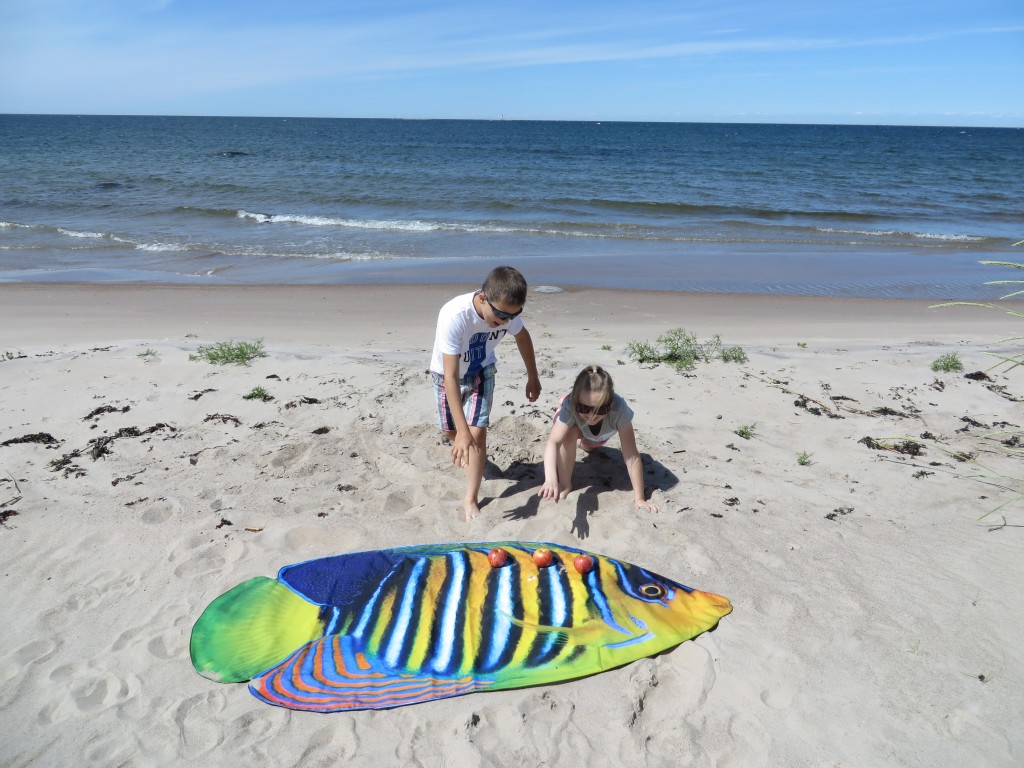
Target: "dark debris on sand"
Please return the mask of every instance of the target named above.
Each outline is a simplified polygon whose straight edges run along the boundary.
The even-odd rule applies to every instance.
[[[41,432],[31,434],[16,438],[10,439],[0,444],[0,448],[18,444],[25,444],[30,443],[34,444],[55,445],[61,442],[48,433]]]
[[[222,414],[219,413],[215,414],[209,414],[204,418],[204,422],[214,421],[218,420],[222,423],[233,423],[236,427],[241,425],[240,420],[235,416],[228,414]]]
[[[109,405],[105,405],[97,408],[83,418],[83,421],[89,420],[108,413],[126,413],[132,408],[126,405],[122,408],[118,408]]]
[[[869,436],[866,436],[857,442],[865,445],[869,448],[875,450],[887,450],[896,452],[902,454],[916,457],[924,454],[924,446],[912,440],[893,441],[877,440]]]

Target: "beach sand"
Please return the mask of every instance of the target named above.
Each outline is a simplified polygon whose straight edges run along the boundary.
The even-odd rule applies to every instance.
[[[933,309],[918,302],[570,290],[532,293],[524,316],[535,343],[545,392],[531,405],[515,344],[503,343],[480,519],[466,524],[459,509],[464,483],[437,431],[427,366],[438,309],[459,287],[197,287],[4,285],[0,287],[0,540],[4,599],[0,605],[0,764],[7,766],[555,766],[1016,766],[1024,762],[1024,673],[1020,502],[986,515],[1023,491],[1024,463],[988,435],[1024,427],[1024,375],[989,371],[990,380],[963,375],[989,369],[1015,322],[1003,314],[971,308]],[[188,659],[191,626],[212,599],[242,581],[313,557],[410,544],[504,539],[540,540],[585,547],[731,598],[735,610],[715,629],[673,650],[594,677],[546,687],[471,695],[387,711],[315,715],[266,706],[239,685],[219,685],[196,674]],[[661,512],[635,512],[617,444],[578,462],[573,495],[558,504],[536,498],[551,411],[582,365],[605,365],[631,406],[651,497]],[[747,363],[700,363],[690,374],[631,362],[626,346],[679,327],[745,349]],[[262,339],[267,355],[248,366],[217,366],[188,359],[201,344]],[[948,351],[964,360],[962,373],[934,373],[931,362]],[[259,385],[274,398],[266,402],[241,397]]]

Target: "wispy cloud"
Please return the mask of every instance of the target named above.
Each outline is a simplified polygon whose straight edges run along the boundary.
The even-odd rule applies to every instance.
[[[505,82],[535,77],[548,66],[554,75],[586,83],[599,72],[655,71],[684,81],[696,67],[704,78],[739,68],[751,79],[783,62],[812,72],[853,70],[876,61],[857,50],[879,49],[927,73],[929,65],[918,54],[944,43],[1007,46],[1006,38],[1024,33],[1024,23],[990,23],[999,19],[1021,22],[1021,13],[979,16],[975,27],[965,26],[961,17],[910,16],[915,3],[865,2],[870,12],[888,14],[885,26],[835,8],[797,2],[772,4],[772,13],[759,3],[723,6],[719,3],[651,3],[644,13],[603,0],[514,7],[407,0],[335,3],[324,0],[294,0],[290,7],[266,0],[198,5],[174,0],[93,0],[9,0],[9,24],[0,27],[0,104],[46,95],[83,101],[93,89],[97,98],[154,105],[160,99],[264,91],[273,87],[340,88],[352,83],[379,82],[398,89],[433,77],[438,82],[498,72]],[[954,7],[945,0],[932,0],[944,8]],[[889,17],[903,13],[903,24]],[[895,30],[892,34],[876,34],[882,28]]]

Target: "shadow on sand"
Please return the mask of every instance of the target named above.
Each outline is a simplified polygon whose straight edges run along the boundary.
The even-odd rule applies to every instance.
[[[600,495],[610,491],[631,491],[632,487],[620,449],[604,447],[589,453],[581,452],[582,457],[577,460],[573,475],[573,491],[567,502],[572,503],[575,495],[576,512],[570,531],[581,540],[590,536],[590,518],[600,509]],[[541,500],[538,493],[543,482],[544,470],[542,462],[513,462],[503,474],[506,479],[512,479],[516,482],[504,490],[498,498],[506,498],[528,490],[533,490],[526,503],[503,514],[504,518],[510,520],[522,520],[534,517],[539,513]],[[664,492],[678,485],[678,476],[648,454],[641,453],[644,470],[645,498],[649,498],[654,489]]]

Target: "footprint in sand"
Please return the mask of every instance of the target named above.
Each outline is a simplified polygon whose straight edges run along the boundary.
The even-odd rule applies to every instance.
[[[699,577],[720,570],[717,562],[709,553],[705,547],[695,543],[688,543],[684,549],[682,561],[685,565],[686,573]]]
[[[147,648],[151,655],[159,659],[164,660],[179,659],[188,655],[188,638],[183,639],[177,631],[163,633],[149,641]]]
[[[175,502],[164,500],[160,500],[148,507],[140,516],[140,520],[144,523],[150,525],[159,525],[171,519],[180,509],[179,505]]]
[[[761,701],[767,706],[773,709],[785,709],[791,706],[798,690],[794,677],[787,671],[800,668],[802,662],[796,655],[784,650],[775,650],[768,655],[764,664],[764,670],[777,670],[777,674],[772,677],[772,685],[761,693]]]
[[[12,655],[14,663],[18,669],[22,669],[34,663],[45,661],[54,655],[60,647],[60,642],[52,638],[44,638],[31,641],[15,650]]]
[[[303,552],[314,551],[323,545],[325,534],[324,526],[296,526],[287,532],[285,536],[285,551]]]
[[[1011,745],[1005,734],[998,729],[990,726],[976,714],[961,708],[955,708],[943,719],[950,734],[958,743],[969,744],[987,744],[987,755],[990,765],[998,764],[995,759],[999,753],[1007,765],[1013,764]]]
[[[18,701],[23,691],[28,687],[32,687],[38,676],[39,670],[38,666],[52,657],[60,647],[60,642],[49,637],[27,643],[5,657],[0,662],[0,709],[4,709]]]
[[[210,574],[217,572],[223,572],[227,561],[222,552],[211,548],[193,556],[176,567],[173,572],[176,577],[192,577]]]
[[[758,611],[771,618],[776,619],[789,619],[794,613],[796,609],[794,600],[779,592],[771,592],[757,600],[755,604]]]
[[[58,699],[49,703],[40,710],[37,717],[38,721],[45,724],[54,723],[74,715],[75,711],[86,713],[95,713],[123,703],[135,697],[141,689],[141,682],[135,675],[122,679],[92,662],[76,662],[59,666],[50,673],[49,680],[57,685],[56,691],[60,691]]]
[[[266,719],[248,720],[237,718],[225,727],[229,737],[220,750],[226,754],[234,753],[246,757],[238,764],[278,766],[292,765],[311,766],[333,766],[344,765],[347,760],[360,765],[377,765],[400,764],[395,755],[382,756],[377,760],[368,759],[356,733],[355,720],[340,723],[335,720],[332,724],[303,735],[301,756],[295,753],[291,739],[276,739],[277,734],[283,731],[289,721],[279,718],[272,722]],[[439,763],[414,763],[418,765],[431,765]]]
[[[226,699],[223,693],[216,690],[193,696],[185,700],[175,709],[173,718],[178,727],[182,744],[182,757],[194,759],[208,753],[219,746],[224,740],[224,728],[219,716],[226,706]]]
[[[771,750],[772,740],[771,734],[766,725],[758,719],[746,714],[738,714],[729,719],[728,732],[731,738],[723,757],[719,764],[752,767],[769,765],[768,756]]]

